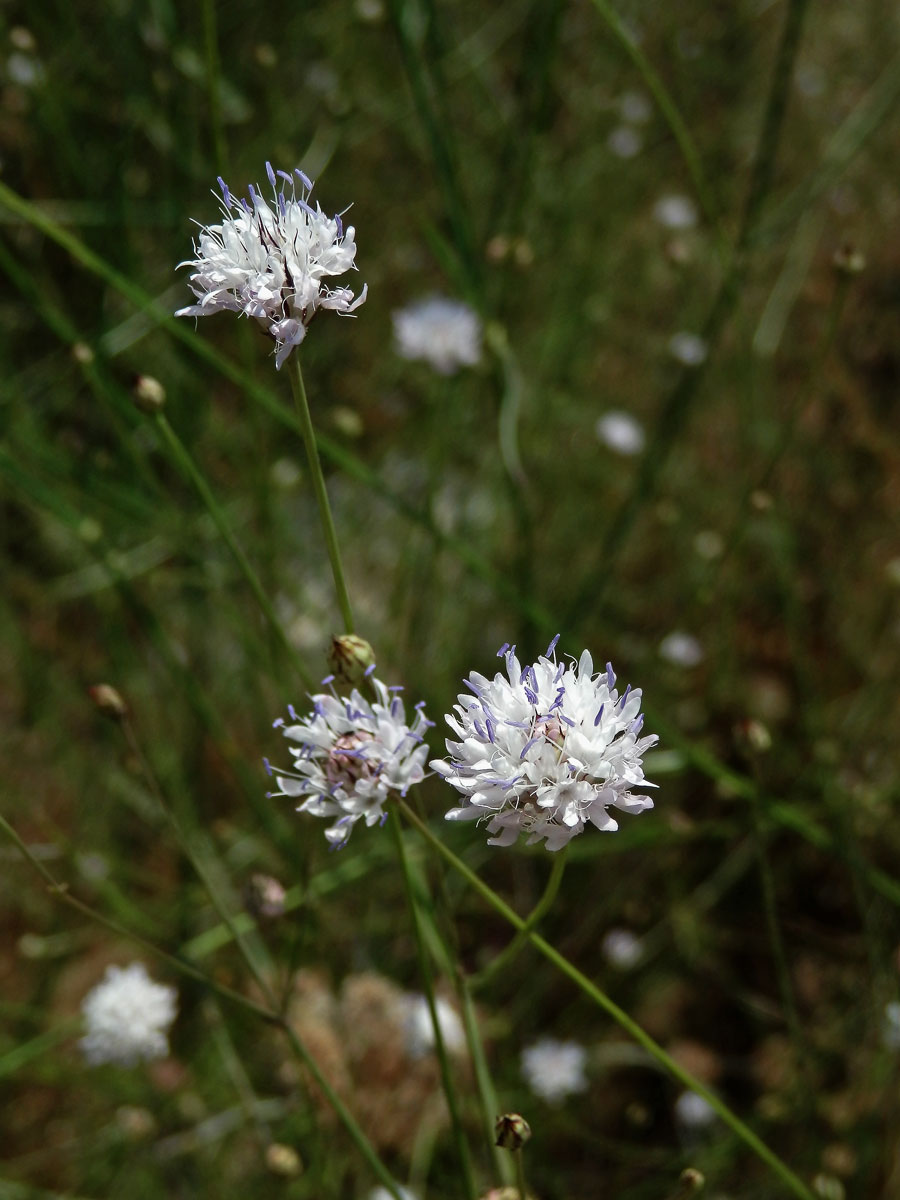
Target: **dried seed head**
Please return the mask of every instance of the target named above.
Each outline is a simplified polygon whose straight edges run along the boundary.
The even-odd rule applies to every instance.
[[[128,714],[128,707],[120,693],[113,686],[104,683],[92,686],[88,689],[88,693],[96,708],[105,715],[115,720],[123,720]]]
[[[529,1124],[520,1114],[510,1113],[499,1116],[496,1120],[494,1129],[496,1146],[512,1151],[519,1151],[531,1136],[531,1130]]]

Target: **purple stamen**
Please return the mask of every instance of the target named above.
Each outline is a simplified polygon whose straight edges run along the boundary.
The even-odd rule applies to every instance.
[[[644,721],[644,714],[639,714],[639,715],[632,724],[631,731],[634,735],[641,731]]]
[[[232,203],[230,192],[228,186],[220,175],[217,180],[223,195],[223,198],[226,205],[230,207]]]
[[[571,727],[575,727],[576,723],[574,720],[566,716],[561,712],[558,719],[564,722]]]
[[[337,232],[338,238],[343,238],[344,234],[344,230],[342,220],[340,214],[335,214],[334,218],[337,228]]]
[[[287,707],[289,714],[293,720],[298,721],[300,720],[292,704],[289,704]]]
[[[527,741],[519,755],[520,759],[524,759],[531,746],[542,740],[541,736],[534,736]]]
[[[278,170],[276,174],[287,182],[293,185],[293,177],[288,173],[282,170]]]
[[[300,168],[296,168],[295,172],[298,177],[308,192],[312,191],[314,184],[310,179]]]
[[[278,718],[273,721],[273,728],[279,728],[284,727],[285,723],[283,718]]]
[[[597,727],[599,725],[602,718],[605,706],[605,703],[601,704],[600,708],[594,720],[594,727]]]
[[[496,657],[503,657],[508,652],[510,648],[510,644],[507,642],[505,642],[498,651]]]
[[[264,756],[262,760],[266,771],[269,776],[272,776],[273,773],[271,765],[268,759]]]
[[[276,177],[270,162],[268,160],[265,164],[267,175],[272,186],[274,189],[276,182]]]
[[[625,703],[631,691],[631,684],[629,683],[626,687],[619,701],[618,702],[617,706],[621,705],[624,708]]]
[[[475,730],[479,737],[483,740],[487,739],[487,733],[477,718],[473,718],[473,725]]]
[[[607,683],[608,689],[614,687],[616,681],[616,677],[611,664],[609,661],[606,665]]]
[[[557,644],[560,638],[560,634],[557,634],[552,640],[547,649],[545,656],[546,658],[550,658],[553,654],[555,650]]]
[[[364,677],[367,678],[373,674],[376,669],[376,664],[373,663],[365,669],[364,673]]]

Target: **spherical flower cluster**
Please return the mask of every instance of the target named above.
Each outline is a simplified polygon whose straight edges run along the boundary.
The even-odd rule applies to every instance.
[[[429,297],[396,312],[392,315],[396,348],[401,357],[411,360],[425,360],[438,374],[453,375],[462,366],[474,366],[480,361],[482,332],[480,319],[472,309],[464,303],[440,297]]]
[[[404,997],[403,1010],[403,1023],[408,1054],[414,1058],[421,1058],[435,1049],[435,1036],[431,1013],[427,1000],[423,995],[410,994]],[[442,1038],[448,1054],[462,1054],[466,1047],[465,1033],[457,1012],[447,1000],[439,996],[434,1000]]]
[[[487,819],[491,845],[512,845],[523,831],[531,844],[544,838],[547,850],[559,850],[589,822],[601,830],[617,830],[610,807],[634,814],[653,807],[650,797],[631,790],[655,786],[645,781],[640,756],[657,742],[656,736],[638,738],[644,717],[639,714],[641,692],[628,686],[619,696],[612,667],[595,674],[590,653],[586,649],[577,662],[556,662],[556,637],[543,657],[523,670],[512,647],[503,646],[498,654],[505,658],[507,677],[498,672],[492,681],[475,672],[465,682],[474,695],[461,694],[446,722],[460,740],[446,739],[449,760],[432,761],[431,766],[464,796],[464,805],[446,813],[447,820]]]
[[[424,764],[428,752],[422,734],[432,723],[424,716],[423,703],[416,705],[412,725],[407,725],[404,706],[398,694],[402,689],[385,685],[373,676],[374,666],[365,673],[376,698],[371,703],[355,688],[348,697],[340,697],[335,690],[311,696],[313,711],[307,718],[299,718],[291,706],[288,710],[293,723],[287,726],[282,718],[274,722],[291,744],[295,770],[277,772],[276,778],[280,791],[272,794],[302,799],[296,810],[335,821],[326,831],[326,837],[333,847],[344,846],[356,822],[363,818],[368,826],[385,821],[384,805],[393,793],[405,795],[409,787],[424,779]],[[331,686],[334,677],[329,675],[322,683]]]
[[[134,963],[126,968],[109,966],[103,981],[90,991],[81,1005],[88,1033],[78,1043],[88,1062],[92,1064],[110,1063],[131,1066],[140,1061],[165,1057],[168,1052],[167,1032],[177,1013],[177,989],[151,981],[142,963]]]
[[[563,1041],[551,1038],[543,1038],[523,1050],[521,1058],[522,1071],[532,1091],[549,1104],[558,1104],[568,1096],[585,1091],[589,1085],[585,1070],[587,1063],[587,1051],[580,1043],[573,1041]]]
[[[303,341],[308,325],[321,307],[345,314],[352,312],[366,300],[366,285],[357,297],[345,286],[330,289],[326,280],[355,268],[355,230],[351,225],[344,229],[340,214],[328,218],[317,203],[314,210],[308,201],[313,184],[299,168],[293,176],[265,164],[274,199],[270,205],[251,184],[248,200],[235,198],[221,178],[223,222],[201,228],[194,258],[179,265],[193,268],[189,285],[200,303],[179,310],[175,316],[204,316],[224,309],[257,319],[276,342],[276,368],[280,368],[292,349]]]

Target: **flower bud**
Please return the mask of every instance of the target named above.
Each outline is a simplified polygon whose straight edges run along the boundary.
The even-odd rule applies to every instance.
[[[252,915],[271,919],[282,916],[285,910],[285,890],[281,883],[273,877],[260,873],[254,873],[244,889],[244,899],[246,907]]]
[[[835,253],[832,259],[832,265],[837,273],[849,276],[859,275],[866,267],[866,258],[851,242],[845,242]]]
[[[298,1175],[302,1172],[303,1166],[300,1157],[292,1147],[279,1143],[272,1143],[267,1146],[265,1153],[265,1160],[267,1168],[274,1174],[286,1177],[293,1177]]]
[[[358,686],[364,678],[368,669],[375,664],[374,650],[366,640],[354,634],[346,634],[339,636],[334,636],[328,656],[328,663],[337,683]]]
[[[89,688],[88,693],[96,708],[104,714],[115,720],[123,720],[128,714],[128,707],[122,696],[115,688],[108,684],[99,684]]]
[[[531,1136],[530,1124],[519,1114],[511,1113],[499,1116],[496,1120],[494,1129],[496,1145],[511,1151],[516,1151],[521,1149]]]
[[[132,393],[134,402],[139,409],[147,414],[152,415],[162,410],[166,401],[166,394],[162,384],[152,376],[146,375],[138,375],[133,384]]]

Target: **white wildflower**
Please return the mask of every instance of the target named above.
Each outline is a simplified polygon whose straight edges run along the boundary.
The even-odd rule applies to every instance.
[[[394,1200],[394,1198],[387,1188],[380,1186],[373,1189],[369,1194],[368,1200]],[[417,1196],[412,1190],[401,1185],[397,1184],[396,1189],[402,1200],[418,1200]]]
[[[594,431],[599,440],[616,453],[626,456],[632,456],[641,453],[645,445],[645,434],[642,425],[630,414],[621,410],[610,410],[597,420]]]
[[[280,771],[275,775],[280,791],[272,794],[302,799],[296,810],[335,821],[326,831],[326,838],[334,847],[344,846],[356,822],[362,818],[368,826],[386,821],[384,806],[393,792],[404,797],[409,787],[424,779],[424,762],[428,752],[422,734],[432,723],[424,716],[423,703],[416,705],[413,723],[407,726],[404,706],[398,694],[401,688],[390,688],[373,676],[371,667],[365,674],[376,698],[371,704],[356,688],[345,698],[334,691],[312,695],[313,713],[301,719],[290,705],[288,709],[293,725],[278,719],[274,726],[281,727],[295,757],[294,771]],[[330,676],[322,683],[332,685],[334,677]]]
[[[677,1099],[674,1106],[675,1122],[687,1132],[697,1132],[711,1125],[716,1119],[717,1115],[715,1110],[706,1099],[693,1091],[684,1091]]]
[[[685,366],[692,367],[700,366],[707,359],[708,349],[705,340],[698,335],[683,330],[674,334],[670,339],[668,345],[669,351],[673,357]]]
[[[660,656],[675,665],[687,668],[699,665],[705,657],[703,647],[697,639],[690,634],[677,630],[669,633],[661,641],[658,650]]]
[[[81,1005],[88,1033],[78,1043],[88,1062],[94,1065],[108,1062],[130,1067],[139,1061],[165,1057],[168,1053],[167,1032],[177,1013],[177,993],[175,988],[153,982],[142,963],[134,963],[126,968],[108,966],[104,980],[88,993]]]
[[[627,125],[620,125],[612,130],[607,139],[607,144],[610,151],[618,157],[629,160],[639,154],[643,146],[643,137],[634,127]]]
[[[656,221],[667,228],[677,230],[686,230],[696,226],[698,219],[697,209],[690,197],[680,194],[669,194],[661,197],[654,206],[653,214]]]
[[[604,956],[611,965],[621,970],[628,970],[637,965],[640,961],[644,954],[644,946],[641,940],[630,930],[622,928],[617,928],[608,931],[604,936],[601,943],[601,949]]]
[[[651,119],[653,111],[651,100],[643,93],[638,91],[630,90],[622,94],[618,102],[619,112],[622,120],[627,123],[634,124],[643,124]]]
[[[556,638],[535,664],[521,668],[513,647],[501,647],[508,678],[498,672],[492,681],[474,671],[465,682],[474,695],[461,694],[446,722],[460,739],[445,741],[450,760],[434,760],[430,766],[463,795],[464,804],[446,813],[447,820],[487,819],[491,845],[511,846],[523,831],[531,844],[543,838],[549,851],[559,850],[589,822],[601,830],[618,829],[609,807],[636,814],[654,806],[649,796],[632,793],[632,789],[656,786],[645,782],[640,756],[658,741],[655,735],[639,738],[644,716],[639,715],[641,692],[628,686],[619,696],[611,664],[595,675],[591,655],[586,649],[578,661],[556,663]]]
[[[885,1049],[893,1051],[900,1050],[900,1002],[892,1001],[885,1006],[882,1028],[882,1043]]]
[[[412,1058],[420,1058],[434,1050],[435,1044],[434,1028],[427,1000],[423,995],[408,995],[404,1000],[403,1024],[408,1052]],[[441,1034],[446,1050],[451,1054],[461,1054],[466,1048],[465,1032],[457,1012],[448,1001],[441,997],[436,997],[435,1002]]]
[[[355,268],[355,229],[351,226],[344,228],[340,213],[328,218],[317,203],[314,210],[308,201],[313,184],[299,168],[291,175],[265,164],[274,200],[269,204],[251,184],[249,201],[235,198],[221,178],[223,221],[219,224],[202,227],[193,259],[179,265],[193,268],[189,285],[200,303],[179,310],[175,316],[204,316],[224,309],[257,319],[275,340],[277,369],[303,340],[309,324],[319,309],[330,309],[344,315],[352,312],[365,301],[368,286],[364,285],[358,297],[346,286],[330,288],[326,280]]]
[[[521,1061],[522,1071],[532,1091],[548,1103],[557,1104],[570,1095],[584,1092],[589,1085],[585,1070],[587,1063],[587,1051],[580,1043],[573,1041],[563,1041],[550,1038],[542,1038],[522,1052]]]
[[[452,375],[462,366],[475,366],[481,359],[482,326],[478,315],[465,303],[436,296],[421,300],[392,314],[396,350],[401,357],[411,360],[423,360],[441,375]]]

